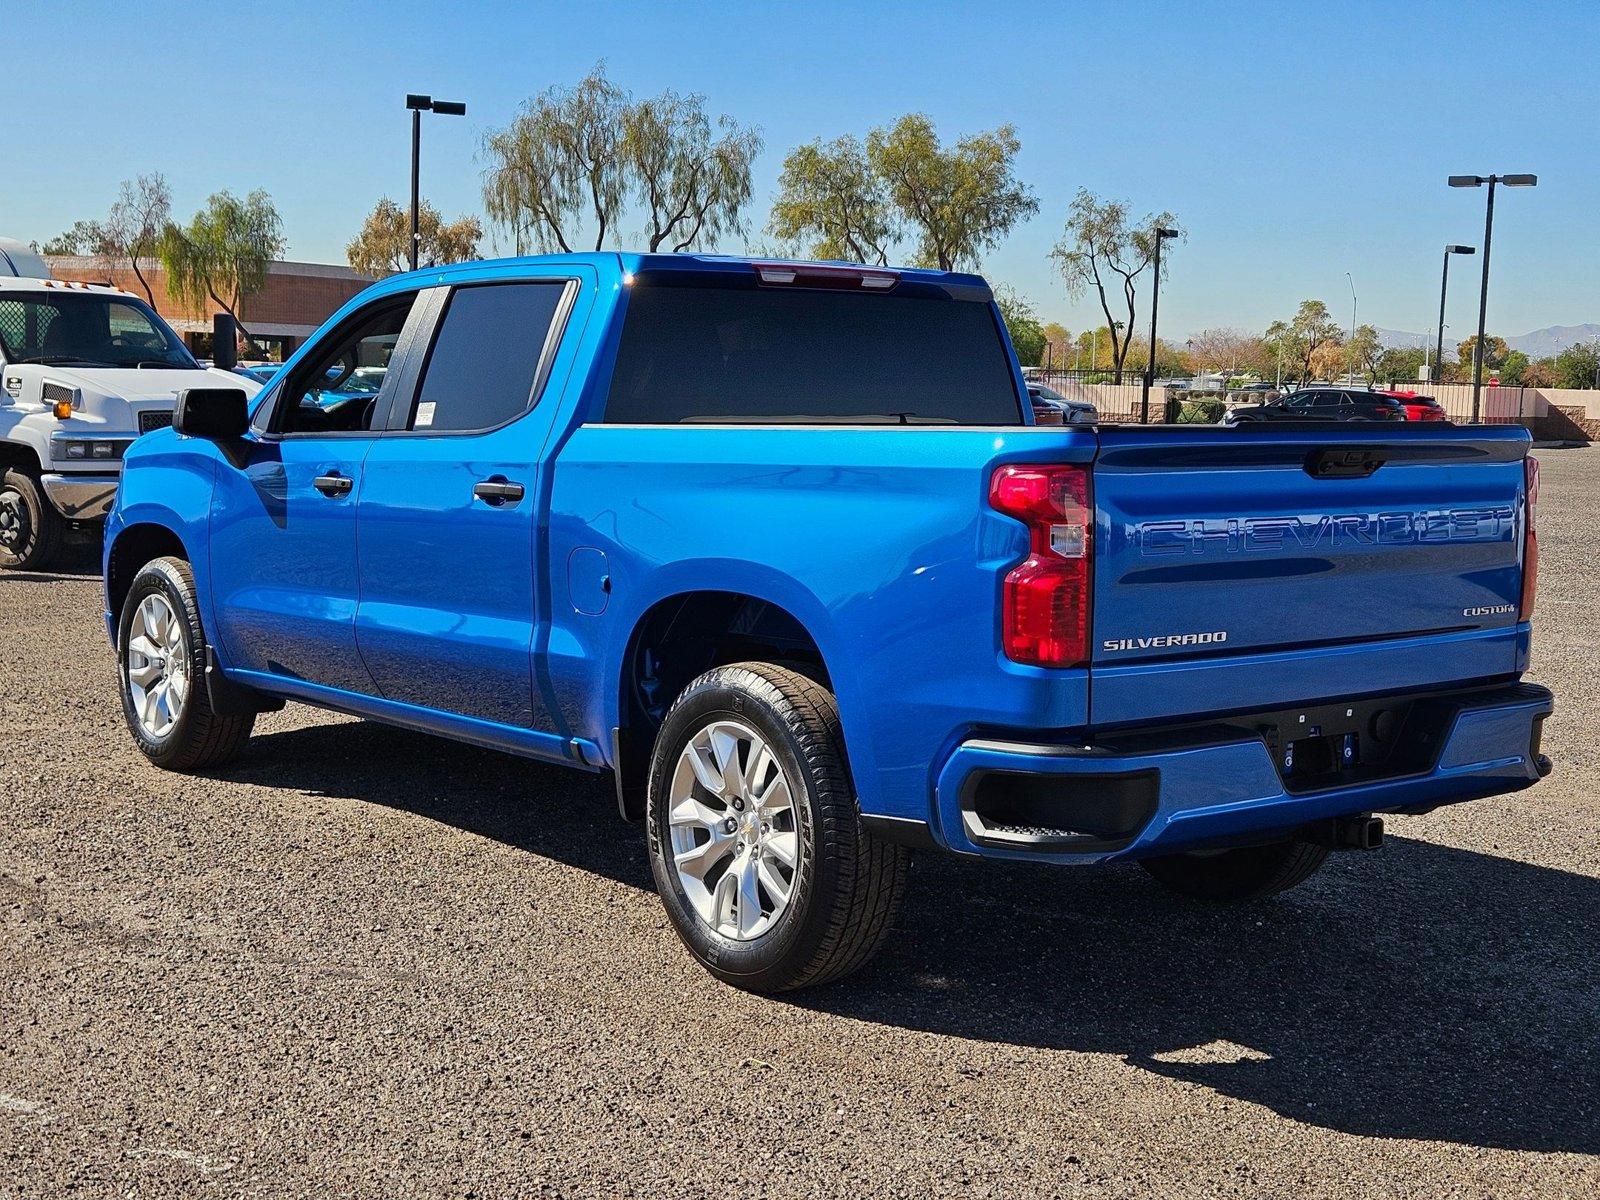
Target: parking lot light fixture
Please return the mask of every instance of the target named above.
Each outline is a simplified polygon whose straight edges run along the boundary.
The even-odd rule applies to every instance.
[[[416,270],[418,266],[420,236],[419,227],[419,205],[420,118],[423,111],[430,111],[443,115],[465,116],[466,103],[434,100],[431,96],[419,94],[406,94],[406,106],[412,116],[412,146],[411,159],[409,269]]]
[[[1472,422],[1479,421],[1486,325],[1486,314],[1495,190],[1497,184],[1513,187],[1532,187],[1537,185],[1537,176],[1533,174],[1486,175],[1452,175],[1447,178],[1450,187],[1475,187],[1488,185],[1481,275],[1479,317],[1477,337],[1474,348]]]

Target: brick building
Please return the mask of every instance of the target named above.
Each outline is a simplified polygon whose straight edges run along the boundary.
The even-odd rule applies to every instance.
[[[275,261],[270,264],[264,289],[244,298],[239,315],[258,345],[269,357],[280,361],[294,351],[330,314],[373,281],[345,266]],[[150,298],[129,266],[108,267],[103,261],[91,256],[46,256],[46,261],[56,279],[108,283],[152,301],[155,308],[183,337],[190,349],[202,358],[210,356],[212,321],[216,305],[198,311],[180,304],[167,294],[165,273],[157,259],[140,259],[139,267],[151,291]]]

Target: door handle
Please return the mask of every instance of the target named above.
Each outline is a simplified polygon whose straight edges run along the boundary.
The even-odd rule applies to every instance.
[[[520,483],[506,480],[504,476],[495,476],[474,484],[473,495],[496,507],[519,502],[525,496],[525,487]]]
[[[336,472],[316,477],[313,481],[314,487],[325,496],[332,497],[339,497],[347,495],[352,491],[353,485],[352,479]]]

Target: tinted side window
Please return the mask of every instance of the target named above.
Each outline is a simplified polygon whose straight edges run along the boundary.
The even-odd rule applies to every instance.
[[[606,412],[608,422],[652,424],[698,422],[1020,425],[1021,409],[1002,335],[986,303],[937,296],[870,295],[822,290],[640,284],[631,292]]]
[[[533,394],[547,338],[566,287],[565,280],[461,287],[451,295],[430,354],[408,428],[421,432],[487,430],[503,425],[529,409],[536,398]]]

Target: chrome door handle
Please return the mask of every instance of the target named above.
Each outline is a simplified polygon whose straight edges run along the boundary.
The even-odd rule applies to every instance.
[[[325,496],[334,498],[347,495],[353,490],[353,479],[338,473],[317,476],[313,481],[314,487]]]

